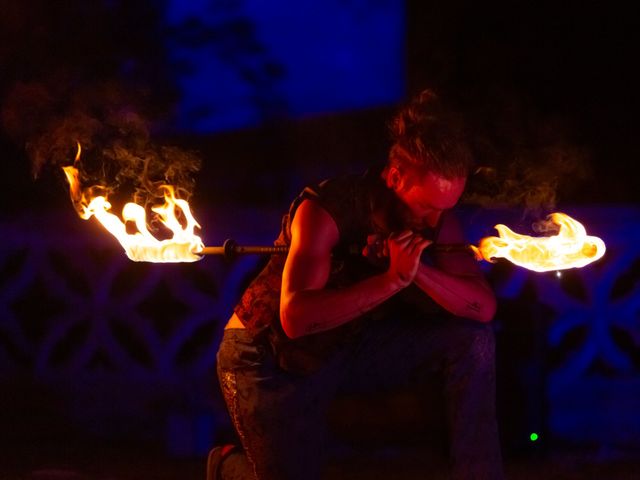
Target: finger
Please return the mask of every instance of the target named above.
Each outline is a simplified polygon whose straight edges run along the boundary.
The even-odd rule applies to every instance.
[[[365,246],[363,249],[363,255],[368,258],[379,258],[380,256],[380,250],[381,250],[379,246]]]
[[[371,234],[367,236],[367,244],[376,244],[381,242],[383,240],[382,239],[381,235],[377,234]]]
[[[418,234],[415,234],[410,240],[410,247],[412,248],[419,243],[423,241],[424,241],[424,237]]]
[[[412,252],[417,253],[421,253],[426,247],[432,243],[432,241],[428,239],[422,239],[422,240],[418,242],[414,245],[413,246]]]
[[[418,234],[415,234],[410,240],[410,247],[412,248],[420,243],[425,241],[426,239],[422,236]]]
[[[389,240],[395,240],[393,241],[403,240],[410,237],[414,235],[414,233],[410,230],[406,230],[401,232],[395,233],[396,232],[392,233],[389,237]]]
[[[416,243],[425,239],[422,235],[418,234],[414,234],[412,238],[412,242],[415,243]]]
[[[404,238],[400,240],[397,240],[393,242],[396,246],[403,250],[406,250],[411,248],[413,242],[413,238],[414,237],[410,236]]]

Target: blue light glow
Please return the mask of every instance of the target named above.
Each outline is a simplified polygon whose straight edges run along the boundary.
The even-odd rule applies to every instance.
[[[364,1],[326,1],[322,2],[277,0],[267,1],[254,0],[218,2],[169,0],[165,19],[172,34],[168,43],[182,95],[174,117],[177,129],[203,133],[253,126],[275,118],[316,115],[397,103],[404,95],[404,7],[402,3],[388,0]]]

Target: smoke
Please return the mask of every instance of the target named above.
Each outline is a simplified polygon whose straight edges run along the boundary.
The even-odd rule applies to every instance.
[[[174,184],[178,198],[188,199],[194,189],[194,175],[200,167],[200,160],[194,153],[157,143],[150,133],[171,116],[171,108],[177,98],[175,66],[169,59],[164,33],[163,9],[155,1],[127,2],[105,0],[52,2],[45,0],[31,0],[27,2],[2,2],[0,21],[0,117],[2,140],[6,136],[27,153],[34,179],[45,177],[59,179],[61,192],[68,189],[60,167],[73,164],[79,142],[82,147],[82,158],[76,166],[83,189],[108,194],[115,211],[119,212],[120,204],[133,199],[146,207],[162,203],[162,184]]]
[[[478,205],[487,208],[508,208],[522,210],[522,217],[542,218],[554,210],[560,202],[565,201],[592,174],[591,157],[588,149],[573,141],[572,127],[567,120],[543,115],[530,105],[513,95],[505,94],[502,105],[476,112],[473,118],[475,129],[472,135],[475,155],[479,166],[469,180],[464,202]]]
[[[554,223],[548,218],[546,219],[542,220],[532,223],[532,229],[535,233],[544,235],[545,236],[557,235],[560,229],[560,226]]]
[[[200,168],[201,160],[196,154],[173,146],[159,145],[152,140],[147,123],[133,106],[136,101],[115,82],[103,82],[71,89],[67,79],[58,79],[45,82],[17,83],[9,93],[2,109],[1,115],[3,128],[15,141],[24,146],[30,160],[33,177],[37,178],[46,173],[53,173],[62,177],[61,167],[73,164],[79,142],[82,148],[81,160],[76,164],[82,188],[98,188],[118,200],[134,201],[147,207],[161,203],[164,192],[162,185],[170,184],[174,186],[177,197],[189,200],[195,186],[194,175]]]
[[[571,183],[578,183],[589,175],[588,153],[576,147],[567,145],[558,145],[535,150],[521,151],[518,155],[498,166],[480,166],[470,178],[468,192],[465,196],[465,202],[489,208],[521,208],[526,216],[537,216],[553,211],[558,204],[560,190],[567,194],[572,188]]]

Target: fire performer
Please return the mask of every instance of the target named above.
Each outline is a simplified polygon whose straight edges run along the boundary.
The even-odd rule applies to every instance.
[[[252,478],[263,480],[319,479],[323,468],[327,410],[336,393],[345,386],[363,389],[388,389],[423,380],[434,372],[443,378],[452,477],[456,479],[502,479],[502,464],[495,414],[494,337],[490,323],[496,311],[496,299],[472,255],[461,251],[429,253],[430,243],[464,243],[462,231],[453,209],[462,194],[473,159],[456,116],[446,109],[433,93],[425,90],[398,113],[390,124],[394,142],[386,164],[360,175],[335,178],[305,189],[291,206],[276,244],[290,245],[289,256],[274,256],[245,292],[226,327],[217,357],[219,382],[242,446],[216,447],[209,453],[207,479]],[[348,254],[353,245],[360,245],[362,255]]]

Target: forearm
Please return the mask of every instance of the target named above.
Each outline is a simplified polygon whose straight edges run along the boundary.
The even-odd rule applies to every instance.
[[[290,338],[294,338],[335,328],[352,320],[373,309],[402,289],[403,284],[386,273],[371,277],[345,288],[339,289],[314,289],[298,291],[282,297],[280,313],[282,325],[285,332]]]
[[[486,322],[493,320],[496,309],[496,301],[495,296],[489,286],[480,278],[473,275],[467,276],[453,275],[428,265],[421,264],[414,280],[416,285],[445,309],[455,315],[477,321]]]

